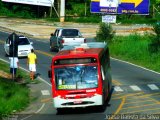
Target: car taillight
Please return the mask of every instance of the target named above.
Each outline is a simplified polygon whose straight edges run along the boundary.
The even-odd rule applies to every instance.
[[[64,43],[64,40],[62,39],[61,43]]]
[[[84,39],[84,43],[86,43],[86,39]]]

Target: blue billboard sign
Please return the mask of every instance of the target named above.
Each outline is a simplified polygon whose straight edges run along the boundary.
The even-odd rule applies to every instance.
[[[91,0],[90,9],[91,13],[96,13],[113,14],[137,14],[148,15],[149,13],[149,4],[150,4],[149,0]]]

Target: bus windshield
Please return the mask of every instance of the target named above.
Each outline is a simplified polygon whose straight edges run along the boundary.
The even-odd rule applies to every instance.
[[[55,75],[56,88],[59,90],[78,89],[94,88],[98,87],[98,75],[97,66],[95,65],[90,66],[88,65],[86,66],[77,65],[75,66],[65,66],[60,68],[56,68],[54,69]]]

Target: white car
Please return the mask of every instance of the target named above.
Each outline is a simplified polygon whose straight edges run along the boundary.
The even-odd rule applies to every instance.
[[[30,42],[28,38],[22,35],[19,35],[18,38],[18,57],[26,57],[31,51],[31,49],[34,49],[32,45],[33,43],[34,42]],[[9,51],[10,42],[9,44],[10,41],[9,38],[8,38],[5,43],[4,46],[4,48],[7,56],[8,54],[8,57],[10,52]]]

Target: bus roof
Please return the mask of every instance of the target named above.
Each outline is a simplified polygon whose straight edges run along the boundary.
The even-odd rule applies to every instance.
[[[91,42],[87,43],[77,44],[72,44],[68,46],[63,46],[65,47],[54,56],[57,57],[61,57],[63,60],[62,56],[67,57],[67,59],[70,55],[70,57],[74,56],[78,56],[76,55],[81,56],[94,55],[98,55],[100,52],[101,51],[107,47],[107,44],[102,42]]]
[[[68,46],[64,46],[64,48],[60,51],[67,50],[73,50],[77,47],[88,48],[103,48],[108,44],[101,42],[88,42],[90,43],[85,43],[79,44],[75,43],[74,45],[74,43]]]

